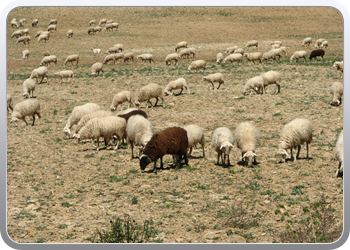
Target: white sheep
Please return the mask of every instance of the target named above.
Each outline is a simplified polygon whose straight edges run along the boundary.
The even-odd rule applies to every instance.
[[[51,32],[52,31],[54,30],[57,31],[57,26],[53,24],[54,25],[49,25],[47,29],[47,31]]]
[[[29,56],[30,52],[29,54],[29,50],[25,50],[22,52],[22,56],[24,60],[25,58],[27,60]]]
[[[335,106],[339,106],[341,104],[343,95],[343,83],[341,82],[335,81],[331,86],[331,87],[330,91],[333,97],[331,104],[331,105]]]
[[[106,56],[105,57],[102,63],[105,64],[106,64],[111,61],[112,61],[114,65],[115,63],[115,54],[110,54]]]
[[[94,54],[101,54],[102,52],[102,50],[100,49],[95,49],[91,47],[91,51],[92,50]]]
[[[74,55],[70,55],[65,59],[64,64],[66,65],[69,61],[73,66],[73,62],[75,61],[77,65],[79,60],[79,55],[75,54]]]
[[[95,26],[94,28],[93,26],[93,33],[95,34],[97,32],[101,32],[102,30],[103,29],[99,26]]]
[[[268,61],[270,59],[276,60],[276,56],[279,56],[280,57],[277,51],[273,50],[270,50],[270,51],[263,53],[262,57],[262,61]]]
[[[190,150],[188,154],[188,157],[191,157],[191,155],[194,145],[195,147],[198,143],[202,146],[203,158],[205,157],[205,139],[204,135],[203,128],[199,126],[194,124],[191,124],[184,127],[183,128],[187,131],[188,143],[188,148],[190,148]]]
[[[135,105],[138,109],[140,106],[140,102],[147,101],[147,103],[150,103],[151,107],[155,107],[157,104],[159,100],[159,98],[161,99],[163,103],[163,108],[165,103],[164,100],[164,93],[162,88],[160,85],[153,83],[151,83],[141,88],[135,101]],[[152,106],[152,104],[149,100],[153,98],[157,99],[156,100],[155,104]],[[148,105],[145,106],[148,108]]]
[[[116,30],[118,30],[119,24],[120,23],[112,22],[112,29],[113,31],[115,27]]]
[[[344,156],[343,155],[343,130],[342,130],[339,136],[335,146],[335,157],[339,162],[337,170],[335,176],[334,176],[335,178],[339,176],[339,171],[342,171],[343,169]]]
[[[122,53],[118,53],[114,54],[115,61],[116,63],[119,59],[123,60],[124,58],[124,54],[126,53],[120,52]]]
[[[12,101],[12,99],[11,95],[7,94],[7,115],[9,112],[9,108],[12,112],[13,110],[13,109],[11,105]]]
[[[221,52],[217,53],[216,58],[217,65],[218,64],[219,64],[223,61],[224,57],[224,56]]]
[[[24,29],[22,30],[23,34],[24,35],[28,35],[29,33],[29,29]]]
[[[242,161],[246,162],[248,166],[249,166],[253,165],[253,159],[255,164],[256,163],[256,159],[257,155],[256,156],[255,151],[259,144],[260,136],[259,130],[256,127],[253,123],[249,122],[242,122],[237,125],[235,130],[235,134],[234,136],[237,148],[241,150],[242,156]]]
[[[309,145],[312,141],[312,123],[309,119],[305,118],[296,118],[289,123],[284,126],[280,135],[280,139],[279,144],[277,155],[280,156],[280,162],[285,162],[288,155],[286,150],[291,149],[291,159],[295,161],[299,156],[301,145],[306,142],[307,155],[307,159],[309,159]],[[297,154],[295,159],[293,156],[292,150],[298,148]]]
[[[28,98],[31,93],[31,98],[34,98],[33,93],[34,93],[36,81],[33,79],[30,78],[26,79],[23,83],[23,93],[24,91],[23,96],[26,98]]]
[[[260,76],[258,76],[248,79],[244,87],[243,94],[246,95],[246,93],[249,91],[247,90],[253,89],[257,94],[261,94],[265,93],[264,83],[264,79]]]
[[[117,49],[117,52],[122,52],[124,49],[124,45],[122,44],[114,44],[113,47]]]
[[[239,46],[234,46],[227,48],[225,52],[225,54],[229,55],[233,53],[234,53],[235,50],[239,48]]]
[[[111,47],[105,52],[108,54],[115,53],[119,52],[119,48],[117,47],[113,47],[115,46]]]
[[[38,31],[37,32],[34,37],[36,38],[40,36],[40,35],[44,32],[40,30]]]
[[[34,99],[28,99],[26,100],[16,104],[13,110],[12,114],[12,118],[10,122],[10,123],[14,122],[14,123],[17,128],[17,121],[19,120],[23,120],[27,126],[28,124],[25,119],[26,116],[32,116],[33,120],[32,126],[34,126],[35,119],[35,115],[39,116],[38,117],[38,125],[40,125],[40,117],[41,119],[40,112],[40,104],[38,100]]]
[[[121,141],[123,137],[126,132],[126,123],[125,119],[120,117],[114,116],[108,116],[104,117],[95,117],[89,120],[80,130],[75,136],[75,144],[78,144],[81,140],[92,139],[93,146],[95,146],[93,143],[95,139],[97,142],[97,146],[96,150],[99,151],[99,138],[102,137],[105,139],[105,142],[110,139],[116,136],[118,141],[116,147],[113,149],[117,150],[119,146],[119,141]]]
[[[16,42],[16,46],[18,43],[26,44],[28,43],[29,45],[31,38],[30,36],[21,36],[23,37],[19,37]]]
[[[212,88],[214,89],[214,82],[218,82],[219,84],[217,88],[218,89],[220,88],[221,84],[224,84],[224,75],[221,73],[213,73],[215,74],[211,74],[206,76],[202,78],[202,83],[204,82],[208,82],[212,84]]]
[[[107,20],[107,19],[104,18],[100,20],[98,25],[101,26],[102,24],[106,24]]]
[[[244,49],[242,48],[239,48],[235,49],[233,53],[235,54],[239,54],[238,53],[243,55],[244,53]]]
[[[51,55],[49,51],[45,51],[44,54],[44,56],[50,56]]]
[[[108,31],[112,31],[113,29],[112,23],[109,23],[105,25],[104,30]]]
[[[151,54],[141,54],[143,55],[138,55],[137,58],[138,59],[140,58],[143,62],[145,61],[154,62],[153,55]]]
[[[50,63],[55,63],[56,66],[57,64],[57,56],[53,55],[49,55],[51,56],[45,56],[41,61],[39,66],[45,66],[49,65],[50,67]]]
[[[35,69],[31,72],[31,76],[30,77],[31,79],[36,78],[36,83],[38,83],[38,77],[42,77],[41,81],[39,82],[41,83],[43,82],[45,75],[47,79],[47,83],[48,81],[48,71],[47,67],[43,66],[40,67]]]
[[[73,37],[73,29],[72,31],[71,29],[67,31],[67,37],[69,38]]]
[[[211,145],[214,150],[218,153],[217,161],[217,165],[219,165],[219,161],[221,156],[221,163],[225,168],[226,166],[226,156],[228,160],[228,166],[230,166],[229,154],[231,150],[234,146],[233,147],[234,138],[230,130],[226,127],[220,127],[216,129],[215,128],[212,139],[212,143]],[[224,154],[224,157],[221,155]]]
[[[288,54],[288,47],[283,46],[279,48],[284,54],[286,57]]]
[[[74,76],[74,72],[71,70],[64,70],[62,71],[61,71],[54,73],[54,76],[59,76],[61,77],[61,81],[66,82],[62,79],[65,78],[69,78],[67,82],[71,82],[70,81]]]
[[[302,43],[302,46],[308,45],[307,46],[311,45],[312,41],[312,38],[310,37],[308,37],[304,39]]]
[[[250,63],[252,60],[255,65],[255,61],[259,60],[260,63],[262,63],[262,53],[260,52],[254,52],[252,53],[244,53],[243,56],[244,58],[245,56]]]
[[[103,68],[103,63],[99,62],[96,62],[96,63],[92,65],[91,69],[93,77],[94,76],[99,75],[100,71],[103,73],[104,73]]]
[[[247,43],[244,48],[244,49],[255,46],[257,49],[258,45],[258,41],[257,40],[253,40],[248,42]]]
[[[87,30],[88,35],[94,34],[93,35],[95,34],[95,30],[94,27],[89,27]]]
[[[113,23],[115,21],[111,19],[109,20],[107,20],[106,23],[107,24]]]
[[[236,61],[237,62],[242,62],[243,56],[243,55],[239,53],[237,54],[231,54],[226,57],[223,61],[223,63],[230,62],[232,63]]]
[[[45,41],[45,43],[48,41],[50,36],[47,34],[41,34],[40,36],[39,34],[38,41],[40,43],[43,41]]]
[[[204,60],[197,60],[192,62],[191,63],[188,68],[188,72],[189,72],[194,69],[195,69],[197,73],[197,71],[199,68],[203,68],[203,71],[205,71],[206,65],[206,61]]]
[[[185,79],[183,78],[179,78],[173,81],[170,81],[166,87],[165,86],[164,93],[166,95],[173,95],[174,93],[173,91],[176,89],[181,89],[181,92],[177,95],[180,95],[184,89],[186,89],[188,93],[189,94],[190,94],[190,90]]]
[[[83,116],[94,111],[101,110],[101,108],[98,104],[92,103],[85,103],[87,104],[77,106],[75,107],[70,115],[64,128],[63,131],[66,136],[66,138],[70,138],[71,132],[71,128],[78,123]]]
[[[323,38],[319,38],[321,39],[317,39],[315,44],[315,48],[320,48],[321,45],[324,40],[325,42],[325,39]]]
[[[132,62],[134,58],[134,56],[133,52],[128,52],[124,54],[124,60],[123,58],[124,62],[127,62],[131,60]]]
[[[321,48],[328,48],[328,41],[326,40],[324,41],[323,41],[320,47]]]
[[[176,44],[175,50],[177,53],[178,49],[183,48],[187,48],[188,44],[186,41],[181,41],[183,42],[178,42],[180,43]]]
[[[275,59],[278,55],[278,60],[280,60],[280,59],[285,53],[285,51],[280,48],[275,49],[269,50],[275,53]]]
[[[273,44],[272,46],[271,44],[271,49],[276,49],[281,47],[281,44]]]
[[[13,37],[17,38],[20,37],[24,34],[23,30],[17,30],[13,32],[11,36],[11,38],[15,38]]]
[[[96,21],[95,20],[91,20],[89,23],[89,26],[95,25]]]
[[[38,23],[38,19],[35,19],[33,20],[31,26],[32,24],[32,27],[36,26]]]
[[[277,88],[277,93],[280,93],[280,83],[282,78],[281,77],[281,73],[276,71],[269,71],[265,73],[261,75],[260,75],[264,80],[264,84],[265,94],[266,92],[266,88],[267,86],[272,84],[276,84],[278,89]]]
[[[177,53],[170,53],[172,54],[168,54],[165,59],[165,64],[168,65],[166,66],[171,65],[171,61],[175,61],[175,65],[177,65],[179,57],[179,54]]]
[[[11,27],[14,28],[18,28],[19,26],[19,25],[16,20],[12,20],[11,23]]]
[[[113,97],[112,103],[110,107],[111,112],[112,111],[116,111],[118,106],[119,105],[125,102],[128,102],[128,108],[133,105],[132,99],[132,95],[130,91],[122,91],[118,93]]]
[[[57,24],[57,20],[56,19],[52,19],[49,21],[49,25]]]
[[[336,70],[340,70],[343,74],[343,61],[340,62],[336,61],[335,63],[334,61],[333,67],[336,68],[338,69]]]
[[[179,52],[179,56],[178,58],[184,59],[186,57],[188,60],[192,54],[192,52],[190,48],[185,48],[187,49],[183,49]]]
[[[290,61],[291,63],[294,60],[298,61],[300,58],[304,58],[304,59],[306,63],[307,52],[305,51],[297,51],[291,56]]]

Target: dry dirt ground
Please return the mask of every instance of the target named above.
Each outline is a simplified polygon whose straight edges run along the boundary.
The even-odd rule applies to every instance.
[[[16,242],[73,243],[87,243],[97,229],[109,230],[109,222],[113,216],[122,216],[125,212],[140,223],[152,218],[156,228],[160,230],[156,242],[170,243],[175,242],[189,243],[268,242],[279,241],[273,233],[285,230],[288,220],[300,220],[305,217],[302,209],[325,197],[335,210],[336,225],[343,225],[343,178],[333,178],[338,164],[334,156],[334,146],[343,125],[343,106],[331,106],[330,86],[335,81],[342,81],[342,73],[331,66],[334,62],[343,60],[343,20],[341,14],[334,8],[309,7],[221,8],[57,8],[20,8],[9,12],[7,29],[7,93],[13,97],[13,106],[23,100],[22,83],[38,67],[45,50],[58,57],[58,64],[49,66],[49,81],[37,85],[34,94],[40,102],[42,118],[39,125],[25,126],[21,121],[16,128],[12,123],[7,125],[7,226],[9,236]],[[135,97],[142,86],[153,82],[165,87],[170,81],[184,76],[192,93],[165,98],[165,104],[149,109],[142,105],[156,131],[175,125],[197,124],[204,128],[206,158],[201,158],[201,146],[196,147],[188,165],[178,169],[167,169],[153,173],[141,173],[138,159],[130,160],[131,152],[126,145],[116,151],[110,148],[97,151],[88,143],[75,145],[72,139],[65,139],[62,131],[73,108],[91,101],[108,110],[114,95],[123,90],[130,90]],[[211,147],[212,134],[216,127],[226,126],[234,133],[236,125],[244,121],[254,122],[261,135],[260,144],[256,151],[258,164],[250,168],[241,163],[241,152],[235,147],[230,153],[231,166],[224,168],[216,163],[217,155]],[[283,125],[298,117],[307,117],[313,122],[313,139],[310,150],[311,159],[306,159],[306,149],[302,147],[300,161],[279,164],[276,155],[280,133]],[[244,46],[246,42],[254,39],[259,40],[259,47],[247,50],[265,52],[269,50],[271,41],[281,40],[290,52],[279,61],[256,64],[246,62],[216,65],[215,55],[233,45]],[[130,63],[118,62],[114,65],[104,65],[104,75],[92,77],[90,69],[93,63],[102,61],[106,54],[93,55],[91,48],[107,49],[117,43],[124,44],[125,52],[133,51],[135,55],[151,52],[156,60],[151,64],[135,60]],[[165,66],[164,57],[174,51],[175,44],[184,40],[197,50],[196,58],[207,60],[207,70],[187,73],[187,67],[193,59],[182,59],[177,66]],[[267,94],[242,96],[243,86],[248,79],[270,70],[276,70],[282,73],[281,93],[275,95],[276,85],[269,86]],[[312,51],[316,38],[325,38],[330,42],[323,60],[290,62],[289,57],[296,50]],[[10,37],[15,28],[11,28],[9,21],[13,19],[27,18],[23,28],[28,28],[32,39],[28,45],[16,44],[16,39]],[[104,31],[91,36],[86,33],[90,20],[95,19],[97,23],[102,18],[113,19],[120,24],[118,31]],[[209,84],[200,82],[203,76],[221,71],[225,76],[225,84],[218,90],[211,90]],[[53,31],[48,43],[39,43],[34,36],[38,30],[45,30],[53,17],[58,20],[57,31]],[[237,206],[245,209],[244,225],[235,227],[226,223]],[[52,73],[69,68],[76,74],[70,83],[62,82]],[[79,65],[64,65],[63,61],[69,54],[80,54]],[[301,41],[308,36],[314,39],[311,47],[301,47]],[[29,60],[23,60],[21,54],[24,49],[30,49]],[[73,39],[65,37],[68,28],[74,31]],[[39,17],[39,24],[31,28],[31,20]],[[10,122],[11,111],[6,118]],[[167,163],[172,161],[166,156]]]

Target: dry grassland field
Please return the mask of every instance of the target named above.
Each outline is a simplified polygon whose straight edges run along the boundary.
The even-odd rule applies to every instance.
[[[23,100],[23,83],[39,65],[47,50],[59,60],[48,67],[48,81],[36,84],[34,96],[40,102],[41,112],[40,125],[35,118],[35,126],[25,126],[24,121],[18,121],[18,127],[10,123],[12,111],[7,114],[7,227],[9,236],[17,243],[87,243],[99,240],[97,232],[109,232],[111,228],[110,220],[120,218],[127,214],[139,224],[149,219],[157,235],[147,242],[170,243],[264,243],[293,241],[293,229],[302,233],[303,239],[296,237],[294,242],[335,242],[342,234],[343,218],[343,178],[334,176],[338,166],[334,151],[337,138],[343,128],[343,105],[332,106],[330,88],[334,81],[343,81],[342,72],[333,67],[334,61],[343,61],[343,20],[340,11],[329,7],[186,7],[161,8],[145,7],[124,8],[52,7],[19,7],[9,12],[7,26],[7,93],[12,96],[12,107]],[[109,110],[114,95],[123,90],[130,90],[135,100],[141,87],[154,82],[164,88],[169,82],[181,77],[185,78],[190,90],[179,95],[166,96],[156,107],[146,109],[146,103],[142,101],[140,109],[146,112],[155,132],[174,126],[197,124],[203,128],[205,137],[205,158],[199,144],[194,148],[188,164],[178,168],[168,168],[152,173],[153,162],[142,173],[138,157],[131,160],[131,149],[124,143],[117,151],[112,147],[105,147],[101,137],[99,152],[87,140],[74,145],[74,139],[66,139],[63,129],[74,107],[91,102],[100,105],[102,109]],[[217,154],[211,145],[214,129],[227,126],[234,135],[236,125],[246,121],[253,122],[260,132],[260,142],[256,150],[257,164],[248,167],[242,161],[242,154],[235,144],[230,153],[230,166],[217,165]],[[309,152],[310,159],[306,159],[306,147],[303,143],[298,161],[289,161],[280,164],[276,155],[282,126],[299,117],[311,119],[313,126],[313,138]],[[243,48],[249,40],[257,40],[260,46],[247,48],[246,52],[268,52],[272,41],[281,41],[288,49],[288,56],[255,64],[247,61],[216,64],[216,54],[234,45]],[[247,80],[271,70],[278,71],[282,76],[280,93],[276,93],[276,85],[270,85],[266,94],[257,94],[253,91],[244,96],[243,89]],[[135,57],[132,62],[117,61],[103,66],[104,73],[94,77],[91,72],[92,64],[103,61],[107,50],[115,44],[124,44],[124,53],[133,52]],[[318,38],[325,38],[329,43],[323,59],[290,61],[290,57],[295,51],[304,50],[310,55]],[[175,45],[181,41],[188,41],[188,47],[196,48],[195,58],[180,59],[177,65],[166,66],[164,60],[167,55],[175,52]],[[101,24],[102,31],[93,35],[88,35],[89,22],[95,18],[97,26],[102,17],[119,23],[118,30],[106,31]],[[57,19],[57,31],[51,31],[49,41],[40,43],[34,37],[37,31],[46,30],[51,19]],[[212,90],[210,82],[202,82],[202,77],[213,73],[222,73],[226,79],[219,89]],[[10,38],[14,30],[29,28],[30,44],[16,44],[17,38]],[[187,72],[188,65],[195,59],[204,59],[208,65],[205,70]],[[54,73],[62,70],[72,70],[75,77],[69,82],[63,82]],[[65,57],[77,53],[80,59],[78,64],[64,64]],[[153,53],[154,63],[142,62],[136,55]],[[12,28],[10,23],[13,18],[27,20],[23,27]],[[301,43],[305,37],[312,37],[312,45],[303,47]],[[22,59],[22,52],[25,48],[31,51],[28,60]],[[103,54],[94,54],[90,47],[102,49]],[[172,163],[171,155],[165,155],[165,165]],[[127,108],[127,103],[123,103],[114,113]],[[31,23],[36,17],[40,21],[33,28]],[[68,29],[73,29],[73,37],[67,38]],[[32,125],[32,117],[27,117],[28,124]],[[324,216],[320,219],[314,209]]]

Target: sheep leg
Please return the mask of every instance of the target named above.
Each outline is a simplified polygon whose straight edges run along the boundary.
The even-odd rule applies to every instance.
[[[296,162],[296,159],[299,159],[299,152],[300,154],[301,145],[298,146],[297,154],[295,160]]]
[[[277,93],[280,93],[280,86],[276,81],[276,84],[278,88]]]
[[[222,152],[218,152],[217,161],[217,165],[219,165],[219,160],[221,153]]]
[[[204,144],[205,143],[201,144],[203,153],[203,158],[205,158],[205,153]]]
[[[113,149],[116,150],[119,148],[120,141],[118,137],[117,140],[117,144],[115,148]]]
[[[291,150],[291,160],[295,161],[297,159],[294,159],[292,149]]]
[[[153,172],[156,173],[157,171],[156,163],[157,159],[156,159],[154,163],[154,165]]]
[[[25,119],[25,117],[22,118],[22,119],[25,123],[28,127],[28,124]]]
[[[307,159],[309,159],[309,151],[308,153],[309,149],[309,143],[306,143],[307,155]]]
[[[33,121],[32,126],[34,126],[35,118],[35,114],[31,117],[33,117]]]
[[[156,107],[158,102],[158,97],[156,97],[156,101],[153,107]]]
[[[191,157],[191,155],[193,147],[190,147],[190,152],[189,150],[188,156]]]

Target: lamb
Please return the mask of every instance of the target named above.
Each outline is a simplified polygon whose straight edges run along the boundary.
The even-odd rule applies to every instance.
[[[66,82],[64,81],[63,80],[64,76],[65,78],[69,78],[67,82],[71,82],[70,81],[74,76],[74,72],[71,70],[64,70],[62,71],[61,71],[54,73],[54,76],[59,76],[61,77],[61,81]]]
[[[48,41],[50,36],[47,34],[41,34],[40,36],[39,34],[38,41],[40,43],[43,41],[45,41],[45,43]]]
[[[189,72],[194,69],[195,69],[197,73],[197,71],[199,68],[203,68],[203,71],[205,71],[206,65],[206,61],[202,60],[197,60],[195,61],[194,61],[190,64],[188,68],[188,72]]]
[[[125,49],[124,48],[123,44],[116,44],[112,46],[117,49],[117,52],[121,52]]]
[[[214,150],[218,153],[217,161],[217,165],[219,165],[219,161],[221,156],[221,163],[225,168],[226,166],[226,156],[228,160],[228,166],[230,166],[229,154],[231,149],[231,148],[235,147],[233,145],[234,140],[233,136],[231,132],[228,128],[224,127],[220,127],[216,129],[215,128],[212,139],[212,143],[211,145]],[[222,153],[224,153],[224,157],[223,158]]]
[[[243,94],[246,95],[246,94],[248,91],[248,90],[252,89],[258,94],[262,93],[261,94],[265,93],[264,83],[264,79],[260,76],[258,76],[248,79],[244,87]]]
[[[239,46],[234,46],[227,48],[225,52],[228,56],[229,55],[233,53],[234,53],[235,50],[239,48]]]
[[[199,126],[194,124],[191,124],[184,127],[183,128],[187,131],[188,143],[188,148],[190,148],[190,150],[187,155],[189,156],[187,157],[191,157],[191,155],[193,147],[199,143],[202,146],[203,158],[205,157],[205,139],[203,130],[204,129]]]
[[[221,73],[214,73],[216,74],[211,74],[202,78],[202,83],[204,82],[208,82],[212,84],[212,88],[214,89],[214,82],[218,82],[219,84],[217,88],[218,89],[220,88],[221,84],[224,84],[224,75]]]
[[[186,41],[181,41],[183,42],[178,42],[180,43],[176,44],[175,50],[177,53],[178,49],[183,48],[187,48],[188,44]]]
[[[115,63],[115,54],[110,54],[106,56],[103,61],[103,64],[106,64],[111,61],[112,61],[114,65]]]
[[[91,46],[91,50],[92,50],[94,54],[101,54],[102,53],[101,49],[93,49]]]
[[[57,31],[57,29],[56,25],[52,24],[54,25],[49,25],[47,29],[47,31],[51,32],[52,31],[54,30]]]
[[[38,83],[38,77],[42,77],[41,81],[39,82],[42,83],[45,76],[46,76],[47,80],[48,83],[48,71],[47,67],[43,66],[42,66],[38,68],[33,70],[31,74],[30,79],[36,78],[36,83]]]
[[[38,23],[38,19],[35,19],[33,20],[31,26],[32,24],[32,27],[36,26]]]
[[[98,25],[101,26],[102,24],[106,24],[107,20],[108,19],[102,19],[100,20]]]
[[[29,50],[24,50],[22,53],[23,59],[26,59],[27,60],[29,56]]]
[[[43,66],[50,65],[50,63],[55,63],[56,66],[57,64],[57,56],[53,55],[49,55],[51,56],[45,56],[40,63],[39,67],[40,66]]]
[[[256,40],[251,40],[253,41],[249,41],[245,46],[244,49],[255,46],[257,49],[258,45],[258,41]]]
[[[153,106],[154,107],[156,106],[159,100],[158,98],[160,98],[161,99],[163,103],[163,108],[164,106],[164,94],[161,86],[157,84],[153,83],[151,83],[141,88],[137,97],[135,101],[135,106],[138,108],[140,108],[140,102],[146,101],[151,104],[151,106],[152,108],[152,104],[150,101],[150,99],[155,98],[156,100],[155,104]],[[149,107],[147,106],[146,106],[147,108]]]
[[[321,38],[317,40],[316,39],[315,48],[319,48],[321,45],[324,40],[325,42],[325,39]]]
[[[316,58],[314,59],[317,60],[317,57],[320,56],[322,57],[322,60],[325,53],[326,52],[322,49],[317,49],[319,50],[313,50],[310,54],[309,59],[312,60],[312,58]]]
[[[242,156],[242,161],[246,162],[249,167],[253,164],[253,159],[255,164],[256,164],[256,160],[257,154],[256,156],[255,151],[258,146],[260,138],[260,134],[259,131],[253,123],[249,122],[243,122],[238,124],[236,128],[234,137],[236,142],[236,146],[241,150]]]
[[[101,110],[101,108],[98,104],[92,103],[86,103],[86,104],[74,107],[74,108],[68,119],[68,120],[63,130],[63,131],[66,136],[66,138],[70,138],[71,132],[71,128],[80,121],[81,118],[86,114],[90,113],[94,111]]]
[[[184,89],[186,89],[188,93],[189,94],[190,94],[190,90],[185,79],[183,78],[179,78],[173,81],[170,81],[167,86],[166,86],[164,90],[164,94],[167,96],[168,95],[174,95],[174,94],[173,90],[177,89],[181,89],[180,93],[177,95],[180,95]]]
[[[21,36],[23,37],[19,37],[16,42],[16,46],[18,43],[26,44],[30,42],[31,38],[30,36]]]
[[[156,161],[160,158],[160,168],[163,169],[163,156],[167,154],[178,155],[179,160],[175,163],[177,167],[181,168],[181,160],[183,155],[184,157],[186,166],[188,163],[187,153],[188,143],[187,131],[179,127],[171,127],[163,130],[152,135],[151,139],[146,145],[143,151],[143,154],[140,158],[140,167],[143,172],[149,163],[154,162],[153,172],[157,173]]]
[[[304,59],[306,63],[306,59],[307,53],[306,51],[297,51],[291,56],[290,61],[291,63],[294,59],[295,61],[296,59],[297,63],[300,58],[304,58]]]
[[[24,91],[23,96],[26,98],[28,98],[31,92],[31,98],[34,98],[33,94],[35,89],[35,85],[36,81],[33,79],[30,78],[26,79],[23,83],[23,93]]]
[[[73,65],[74,60],[75,61],[77,65],[79,60],[79,55],[73,54],[75,55],[70,55],[65,59],[64,63],[65,65],[69,62]]]
[[[339,175],[339,171],[342,171],[343,169],[344,156],[343,155],[343,129],[339,136],[335,146],[335,157],[339,162],[338,167],[336,173],[334,177],[337,178]]]
[[[38,125],[40,125],[40,117],[41,119],[40,112],[40,104],[38,100],[34,99],[28,99],[26,100],[16,104],[13,110],[12,114],[12,118],[10,122],[10,123],[14,122],[14,123],[17,128],[17,121],[19,120],[23,120],[27,126],[28,124],[25,119],[26,116],[32,116],[33,120],[32,126],[34,126],[35,120],[35,115],[39,116],[38,117]]]
[[[296,118],[284,126],[280,135],[279,147],[278,150],[277,155],[280,156],[280,162],[285,162],[288,155],[286,150],[291,149],[291,159],[295,161],[299,156],[301,145],[306,142],[307,155],[307,159],[309,159],[309,145],[312,141],[312,123],[309,119],[305,118]],[[294,158],[292,153],[293,147],[294,149],[298,148],[296,158]]]
[[[339,106],[341,104],[342,100],[341,100],[343,96],[343,83],[337,81],[332,84],[331,87],[330,91],[333,97],[331,104],[333,106]]]
[[[262,63],[262,53],[260,52],[254,52],[252,53],[244,53],[243,56],[244,58],[245,56],[250,63],[252,60],[255,65],[255,61],[259,60],[260,63]]]
[[[340,70],[343,74],[343,61],[339,62],[334,62],[333,67],[336,68],[338,69],[336,70]]]
[[[224,57],[222,53],[221,52],[217,53],[216,58],[216,60],[217,64],[219,64],[223,61]]]
[[[165,59],[165,62],[166,66],[171,65],[171,61],[175,61],[175,65],[177,65],[178,61],[179,55],[178,53],[170,53],[172,54],[168,54]]]
[[[264,84],[265,92],[266,94],[266,87],[271,84],[276,84],[278,89],[277,88],[277,93],[280,93],[280,89],[281,75],[279,72],[275,71],[269,71],[265,73],[261,75],[260,75],[264,80]]]
[[[49,23],[49,25],[57,24],[57,20],[55,19],[51,19]]]
[[[99,75],[100,71],[103,73],[104,73],[103,68],[102,70],[103,66],[103,63],[99,62],[96,62],[96,63],[92,65],[91,69],[92,71],[92,75],[94,76]]]
[[[128,52],[124,54],[124,63],[130,61],[130,60],[133,61],[134,57],[134,56],[133,52]]]
[[[11,105],[12,101],[12,99],[11,95],[7,94],[7,115],[9,112],[9,108],[12,112],[13,110],[13,109]]]
[[[11,38],[16,37],[14,38],[19,38],[20,37],[24,34],[23,30],[17,30],[13,32],[11,36]]]
[[[67,31],[67,37],[69,38],[73,37],[73,29],[72,31],[71,29]]]
[[[308,37],[304,39],[302,43],[302,46],[308,45],[307,46],[311,45],[312,41],[312,38],[310,37]]]
[[[114,150],[117,150],[119,146],[119,142],[123,137],[125,133],[126,129],[126,123],[125,119],[115,116],[107,116],[105,117],[96,117],[91,119],[86,123],[84,127],[82,127],[75,137],[75,144],[78,144],[82,140],[90,139],[97,140],[97,146],[96,150],[99,151],[99,138],[101,137],[105,138],[105,143],[106,140],[114,137],[116,135],[118,142]]]
[[[132,99],[132,95],[130,91],[122,91],[118,93],[114,96],[114,97],[111,104],[110,109],[112,111],[116,111],[118,106],[119,105],[125,102],[128,102],[128,108],[133,105]]]
[[[151,62],[149,63],[154,62],[153,57],[153,55],[151,54],[141,54],[143,55],[138,55],[137,58],[138,60],[139,58],[143,61],[148,61]]]
[[[89,26],[95,25],[96,21],[95,20],[91,20],[89,23]]]
[[[231,54],[227,56],[223,61],[223,63],[230,62],[232,63],[236,61],[238,62],[242,62],[243,56],[242,54]]]
[[[324,40],[326,41],[323,41],[320,47],[321,48],[328,48],[328,41]]]

